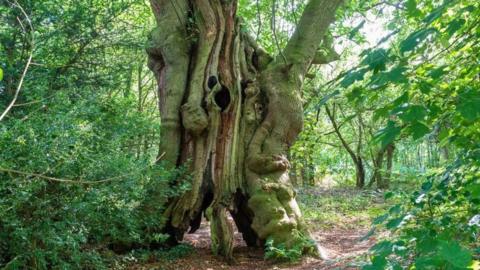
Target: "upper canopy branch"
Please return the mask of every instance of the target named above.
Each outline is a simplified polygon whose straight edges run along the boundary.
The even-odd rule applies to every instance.
[[[344,0],[310,0],[305,8],[298,25],[283,52],[288,63],[291,64],[300,66],[304,74],[310,65],[325,35],[330,24],[334,21],[335,12]]]

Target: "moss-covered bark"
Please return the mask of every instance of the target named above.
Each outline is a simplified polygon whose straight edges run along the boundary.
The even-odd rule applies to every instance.
[[[309,236],[295,198],[295,193],[288,176],[289,162],[286,154],[302,129],[303,115],[301,89],[304,76],[312,64],[320,64],[333,60],[335,53],[323,50],[319,55],[319,47],[323,39],[323,46],[329,46],[326,31],[341,0],[310,0],[296,30],[283,53],[284,57],[271,57],[254,42],[244,31],[240,31],[241,21],[236,15],[236,1],[204,0],[179,1],[161,0],[151,0],[152,8],[156,16],[158,27],[152,33],[148,50],[150,66],[158,81],[162,122],[162,141],[160,152],[166,154],[166,161],[175,166],[188,165],[193,175],[190,191],[171,201],[165,214],[168,221],[164,230],[179,241],[187,230],[194,231],[199,227],[203,212],[208,216],[211,226],[213,252],[232,258],[233,242],[233,225],[228,218],[229,212],[248,245],[263,245],[267,239],[273,240],[274,244],[285,244],[286,248],[304,245],[304,253],[317,253],[316,249],[306,244],[304,238]]]

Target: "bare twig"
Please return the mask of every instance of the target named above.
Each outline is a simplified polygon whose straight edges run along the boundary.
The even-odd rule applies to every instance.
[[[14,105],[18,97],[28,70],[32,61],[34,48],[35,44],[33,27],[30,19],[21,5],[15,0],[13,5],[20,9],[21,12],[25,18],[29,26],[31,33],[30,32],[31,37],[30,44],[31,44],[30,53],[24,69],[21,77],[16,89],[13,99],[4,111],[0,116],[0,120],[1,122],[4,118],[12,108]],[[21,23],[20,24],[25,33],[26,31]]]
[[[257,33],[256,38],[256,40],[257,42],[261,34],[262,20],[260,6],[259,0],[256,0],[257,17],[258,23]]]
[[[286,65],[287,63],[287,61],[285,55],[284,55],[279,43],[277,36],[276,29],[276,1],[273,1],[272,4],[272,11],[271,24],[271,28],[275,44],[279,52],[285,63]]]

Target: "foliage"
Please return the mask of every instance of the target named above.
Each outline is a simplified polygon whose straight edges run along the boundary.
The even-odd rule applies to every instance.
[[[165,170],[161,164],[156,164],[159,127],[152,77],[146,67],[143,44],[151,24],[150,8],[142,1],[47,1],[0,1],[0,65],[1,69],[0,92],[1,112],[11,100],[25,62],[26,53],[32,50],[34,62],[28,73],[16,104],[0,125],[0,251],[0,269],[107,269],[109,262],[103,254],[106,248],[120,249],[137,246],[148,247],[149,243],[163,241],[166,237],[158,232],[164,221],[161,214],[165,201],[187,187],[172,188],[172,180],[177,178],[181,171]],[[35,45],[25,38],[31,34],[35,37]],[[30,20],[34,30],[23,27]]]
[[[303,254],[307,253],[304,249],[312,249],[312,250],[316,248],[316,243],[308,237],[301,234],[302,233],[298,231],[295,233],[299,234],[298,241],[288,248],[285,243],[278,244],[277,246],[271,238],[267,239],[265,246],[265,258],[281,262],[293,262],[297,261],[301,259]]]
[[[406,136],[416,140],[429,136],[436,137],[440,146],[453,145],[458,152],[450,165],[445,164],[432,173],[426,173],[426,180],[419,191],[409,195],[409,203],[400,204],[390,209],[389,213],[375,220],[393,233],[392,238],[379,243],[372,249],[372,261],[364,269],[408,268],[413,266],[417,269],[465,269],[472,265],[474,257],[478,257],[479,227],[475,222],[480,201],[475,196],[478,184],[479,137],[478,90],[478,62],[471,59],[478,59],[478,5],[467,1],[446,1],[441,4],[417,5],[411,1],[406,17],[396,17],[397,21],[406,21],[415,28],[408,29],[392,44],[390,49],[373,49],[364,51],[360,66],[348,72],[343,80],[361,71],[362,77],[355,77],[355,85],[364,90],[359,94],[368,99],[378,99],[378,91],[396,89],[396,98],[373,113],[379,119],[385,119],[386,125],[375,134],[373,142],[384,146]]]
[[[480,64],[480,4],[471,0],[448,0],[360,1],[352,0],[339,11],[338,18],[330,33],[341,56],[341,60],[322,67],[312,66],[302,94],[305,101],[304,130],[290,153],[292,179],[302,188],[298,198],[308,223],[324,228],[341,225],[346,216],[358,218],[363,226],[375,215],[372,233],[389,229],[390,235],[371,249],[365,269],[466,269],[479,260],[480,148]],[[106,1],[22,0],[15,1],[0,0],[0,113],[11,102],[29,53],[33,53],[33,63],[28,72],[16,104],[0,125],[0,266],[9,269],[29,268],[42,269],[105,269],[111,266],[106,249],[134,245],[144,248],[130,253],[139,260],[182,256],[191,252],[191,247],[181,245],[170,251],[147,251],[148,243],[164,241],[165,235],[157,233],[163,222],[161,212],[165,200],[188,188],[188,184],[173,187],[173,180],[184,172],[166,170],[156,163],[160,130],[154,80],[147,68],[143,42],[154,23],[148,4],[139,0]],[[239,1],[239,14],[244,18],[243,27],[270,53],[275,54],[284,46],[295,27],[306,1]],[[325,113],[326,106],[332,109],[341,137],[362,161],[369,184],[375,185],[373,176],[377,173],[391,180],[391,192],[386,193],[387,205],[394,205],[388,212],[378,202],[377,191],[352,191],[341,193],[317,194],[310,186],[319,184],[326,185],[352,186],[357,172],[352,159]],[[289,248],[267,241],[265,257],[273,259],[292,261],[298,260],[302,251],[296,246]],[[375,161],[389,144],[395,146],[391,169]],[[371,26],[371,21],[377,21],[386,35],[372,42],[366,29]],[[33,30],[26,27],[30,20]]]
[[[341,230],[366,229],[370,224],[371,219],[386,212],[391,204],[393,204],[393,200],[385,202],[380,192],[365,190],[367,191],[357,190],[350,188],[339,188],[337,187],[328,189],[322,188],[305,187],[299,190],[298,195],[298,202],[305,220],[309,225],[310,228],[317,230],[328,230],[337,229]],[[322,208],[322,212],[317,210]]]

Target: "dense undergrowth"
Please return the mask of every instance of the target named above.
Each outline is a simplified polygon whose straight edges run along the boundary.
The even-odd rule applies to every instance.
[[[161,165],[154,163],[156,152],[148,151],[137,156],[128,151],[128,139],[142,136],[156,126],[140,115],[131,114],[125,109],[134,104],[125,100],[120,103],[113,99],[108,100],[90,99],[84,102],[71,102],[67,97],[61,100],[57,97],[48,109],[48,113],[38,112],[29,116],[28,120],[11,121],[1,128],[0,144],[2,148],[0,159],[1,178],[0,185],[0,264],[7,269],[19,269],[27,266],[35,269],[68,268],[99,269],[104,263],[100,255],[101,251],[111,246],[132,243],[148,246],[150,242],[162,240],[163,235],[153,233],[162,225],[162,208],[166,200],[175,194],[175,189],[170,188],[171,181],[178,176],[178,172],[165,170]],[[148,216],[140,210],[149,206]]]
[[[155,101],[150,74],[145,66],[143,47],[145,30],[131,25],[128,20],[148,10],[142,1],[101,2],[52,0],[48,1],[0,1],[0,107],[4,110],[14,97],[21,74],[31,53],[34,59],[28,70],[23,86],[14,106],[0,124],[0,269],[108,269],[113,262],[106,254],[111,249],[134,247],[148,248],[149,243],[162,241],[165,237],[158,233],[164,220],[161,215],[165,201],[181,191],[183,187],[172,187],[172,181],[182,172],[167,170],[157,161],[158,150],[157,143],[160,126]],[[149,17],[136,19],[136,24],[148,27]]]

